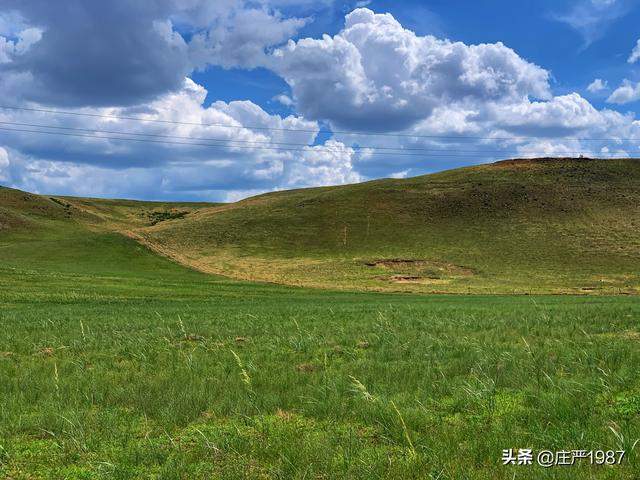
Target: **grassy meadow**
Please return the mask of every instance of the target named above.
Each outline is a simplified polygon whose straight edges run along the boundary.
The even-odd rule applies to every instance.
[[[0,188],[0,478],[10,480],[167,479],[637,479],[640,473],[640,303],[636,295],[603,295],[611,292],[634,293],[638,253],[633,238],[637,211],[625,201],[635,194],[632,174],[622,179],[617,166],[609,178],[620,187],[597,212],[584,191],[576,208],[564,214],[562,200],[548,200],[545,219],[567,234],[578,235],[592,250],[581,255],[566,239],[552,244],[546,223],[527,222],[528,235],[516,234],[533,256],[520,255],[492,225],[508,182],[492,186],[487,219],[472,223],[456,245],[435,241],[437,233],[414,234],[415,253],[399,239],[397,251],[380,247],[339,253],[344,246],[339,236],[334,247],[310,247],[319,224],[303,222],[323,217],[317,212],[293,225],[288,205],[328,192],[333,210],[357,190],[383,196],[385,209],[398,206],[389,200],[402,194],[384,181],[345,189],[292,192],[274,204],[260,197],[233,205],[175,204],[44,197]],[[372,280],[349,268],[321,271],[320,287],[333,277],[337,288],[315,289],[242,280],[238,262],[259,258],[275,272],[273,280],[283,280],[277,266],[287,264],[286,250],[295,265],[303,250],[318,261],[353,262],[367,259],[376,273]],[[501,465],[502,449],[565,450],[627,450],[621,465],[593,466],[588,464],[552,467]],[[186,268],[202,254],[210,260],[233,244],[245,248],[246,257],[234,253],[227,266],[238,280]],[[389,275],[441,278],[446,291],[500,291],[501,295],[419,294],[425,284],[389,282]],[[445,176],[428,179],[428,203],[411,202],[395,231],[409,233],[418,220],[413,209],[432,208],[439,190],[429,182],[462,181]],[[579,291],[584,295],[505,295],[513,285],[528,291]],[[311,285],[309,269],[293,269],[288,284]],[[597,276],[615,279],[616,290],[580,282]],[[549,255],[527,281],[525,267],[543,256],[546,236]],[[424,179],[401,184],[406,191],[424,192]],[[524,222],[523,212],[514,207],[506,224]],[[443,215],[438,222],[444,232],[466,218],[453,216],[448,228]],[[591,194],[602,197],[605,186],[592,178]],[[594,172],[578,174],[581,190]],[[474,230],[478,235],[476,255],[470,249]],[[351,213],[350,229],[364,217]],[[287,224],[301,232],[299,238],[286,231]],[[539,283],[547,266],[549,283]],[[203,251],[206,238],[215,248]],[[268,271],[255,268],[256,277]]]
[[[319,291],[237,282],[193,272],[155,255],[129,239],[101,233],[63,240],[43,233],[34,242],[0,242],[0,382],[0,478],[22,479],[401,478],[477,479],[494,478],[638,478],[640,467],[633,445],[640,436],[639,303],[635,297],[425,296]],[[610,467],[580,466],[545,469],[534,466],[501,466],[502,448],[627,449],[623,465]],[[59,251],[70,248],[80,260],[55,262]]]

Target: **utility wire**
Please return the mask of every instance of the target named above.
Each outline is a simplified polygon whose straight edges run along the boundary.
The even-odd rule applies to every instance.
[[[71,127],[38,124],[15,122],[0,121],[0,125],[43,128],[49,129],[106,134],[125,135],[130,136],[202,141],[221,142],[223,146],[235,146],[230,144],[238,144],[247,146],[260,145],[277,145],[321,148],[331,151],[339,151],[341,150],[326,145],[314,146],[307,143],[274,142],[268,141],[249,141],[204,137],[196,137],[172,135],[147,133],[142,133]],[[407,151],[414,151],[431,153],[448,152],[464,153],[468,154],[485,153],[502,153],[515,152],[520,154],[527,153],[542,153],[531,150],[504,149],[492,150],[485,149],[479,150],[445,149],[402,147],[379,147],[355,145],[345,148],[352,148],[356,150],[378,150],[389,151],[389,154],[401,153]],[[565,154],[577,154],[584,153],[583,151],[566,151]],[[294,151],[306,151],[303,149],[290,149]]]
[[[308,149],[298,148],[291,148],[237,145],[233,145],[187,142],[183,142],[168,140],[157,140],[145,138],[117,137],[80,133],[75,133],[55,131],[33,130],[28,129],[0,127],[0,131],[11,132],[41,134],[108,140],[118,140],[134,142],[160,144],[166,144],[207,147],[211,148],[261,150],[303,152],[308,152]],[[464,158],[470,155],[479,156],[494,156],[508,153],[508,150],[484,151],[465,151],[452,149],[450,150],[439,150],[434,153],[428,154],[393,152],[367,152],[368,155],[375,155],[425,157]],[[548,152],[517,151],[517,155],[537,155],[542,156],[549,155]],[[342,150],[329,147],[320,146],[315,148],[317,149],[338,153]],[[594,155],[590,152],[563,152],[563,155],[575,154],[576,155]],[[598,154],[598,156],[616,156],[615,152]],[[95,133],[107,133],[99,131],[91,131]]]
[[[10,132],[29,133],[54,135],[73,137],[89,138],[107,140],[118,140],[143,143],[166,144],[207,147],[212,148],[220,148],[229,150],[234,149],[262,150],[279,151],[306,152],[308,150],[297,148],[265,147],[231,146],[217,144],[171,141],[169,140],[159,140],[124,137],[115,137],[77,133],[59,132],[53,132],[40,130],[14,129],[4,127],[0,127],[0,131]],[[399,153],[393,155],[408,156],[425,156],[421,154],[409,153]],[[369,155],[391,155],[390,153],[374,152],[368,152]],[[339,150],[329,150],[327,151],[339,152]],[[441,153],[436,155],[443,156]],[[447,156],[454,156],[452,155],[444,155]]]
[[[320,134],[334,134],[359,136],[417,138],[458,140],[462,139],[507,141],[512,140],[534,140],[551,137],[516,136],[512,137],[477,136],[463,135],[431,135],[399,133],[348,131],[321,129],[299,129],[241,125],[233,125],[214,123],[185,122],[172,120],[154,119],[116,115],[111,115],[81,112],[74,112],[37,108],[21,107],[5,105],[0,105],[0,109],[45,113],[63,115],[137,121],[167,124],[184,125],[203,127],[219,127],[224,128],[288,132]],[[595,138],[563,137],[563,140],[606,142],[621,142],[640,141],[640,139],[626,138]]]
[[[159,134],[130,132],[72,127],[16,122],[0,121],[0,125],[19,126],[75,131],[110,134],[174,139],[204,141],[221,142],[226,145],[230,143],[238,143],[242,145],[269,145],[288,146],[313,147],[314,145],[310,143],[302,143],[250,140],[236,140],[223,138],[199,137]],[[380,146],[352,145],[348,148],[361,149],[366,149],[392,151],[410,151],[433,152],[443,151],[438,149],[419,147],[388,147]]]

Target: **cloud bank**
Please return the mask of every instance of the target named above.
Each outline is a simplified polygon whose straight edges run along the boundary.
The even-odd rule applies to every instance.
[[[276,10],[265,4],[240,0],[213,2],[202,0],[151,0],[140,2],[121,0],[79,2],[71,0],[4,0],[1,8],[32,27],[23,31],[16,43],[0,35],[0,75],[21,79],[20,99],[58,106],[127,106],[148,102],[168,92],[180,90],[184,78],[197,68],[215,65],[226,67],[254,67],[260,64],[266,48],[285,42],[307,21],[296,18],[285,18]]]
[[[294,17],[283,12],[292,2],[173,0],[91,2],[28,0],[7,0],[0,24],[0,104],[19,104],[107,116],[112,118],[56,115],[0,109],[0,122],[48,125],[47,131],[73,134],[64,136],[0,130],[0,182],[35,192],[146,198],[226,200],[275,189],[354,182],[384,176],[404,176],[507,157],[615,153],[630,155],[640,146],[640,125],[633,115],[595,107],[577,92],[554,96],[549,71],[527,60],[503,43],[471,45],[429,35],[421,36],[406,28],[392,16],[361,7],[346,15],[344,26],[338,33],[317,38],[296,38],[300,29],[314,18],[301,7]],[[283,78],[291,90],[275,97],[293,113],[288,116],[272,114],[251,101],[206,102],[207,90],[189,78],[195,70],[213,65],[229,68],[266,68]],[[620,104],[640,99],[639,86],[628,81],[612,93],[608,101]],[[593,93],[606,89],[606,82],[597,78],[587,89]],[[114,132],[81,137],[77,129]],[[319,134],[321,125],[329,125],[334,134]],[[156,121],[138,122],[113,117],[134,117]],[[127,133],[130,140],[118,140],[119,132]],[[155,141],[135,142],[133,136]]]

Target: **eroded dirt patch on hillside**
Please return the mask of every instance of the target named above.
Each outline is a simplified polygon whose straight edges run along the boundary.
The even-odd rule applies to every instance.
[[[384,275],[376,277],[378,280],[387,281],[392,283],[413,284],[445,284],[454,279],[461,278],[470,277],[476,274],[474,269],[442,261],[423,259],[391,258],[393,259],[381,259],[365,262],[365,266],[389,271],[389,275]]]
[[[427,285],[442,284],[446,284],[450,283],[450,279],[427,277],[420,276],[416,275],[394,275],[390,277],[377,277],[381,280],[387,280],[391,281],[395,283],[404,284],[423,284]]]
[[[396,258],[392,259],[381,259],[364,262],[367,267],[379,267],[396,270],[431,270],[437,273],[444,273],[457,276],[471,276],[477,273],[475,270],[469,267],[457,265],[447,262],[423,259],[409,259]]]

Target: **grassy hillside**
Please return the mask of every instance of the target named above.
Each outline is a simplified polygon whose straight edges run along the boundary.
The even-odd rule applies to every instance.
[[[62,220],[67,216],[64,207],[48,198],[9,188],[0,187],[0,235],[34,226],[39,223],[42,223],[53,220]]]
[[[108,231],[113,231],[124,228],[154,225],[166,220],[182,218],[187,214],[202,208],[216,206],[210,203],[178,202],[157,202],[111,199],[100,199],[56,196],[38,195],[0,186],[0,235],[4,235],[46,229],[62,229],[74,225],[84,229],[88,227]]]
[[[86,241],[96,234],[125,235],[170,258],[201,271],[242,279],[315,287],[439,293],[639,293],[640,282],[640,160],[539,159],[506,161],[402,180],[387,179],[354,185],[276,192],[229,204],[148,202],[40,196],[0,187],[0,242],[8,253],[17,241],[53,241],[61,255],[72,255],[73,247],[65,244],[75,231],[77,241]]]
[[[199,269],[241,278],[320,287],[431,292],[515,292],[586,293],[590,292],[637,293],[640,289],[640,160],[540,159],[502,162],[402,180],[381,180],[355,185],[276,192],[228,205],[202,209],[179,221],[168,221],[138,231],[146,244]]]
[[[183,269],[170,262],[158,257],[122,233],[128,230],[156,224],[171,218],[183,218],[187,213],[213,204],[149,202],[74,198],[36,195],[13,189],[0,187],[0,268],[24,272],[83,275],[114,277],[145,273],[150,276],[165,275],[171,276],[177,271],[182,274]]]

